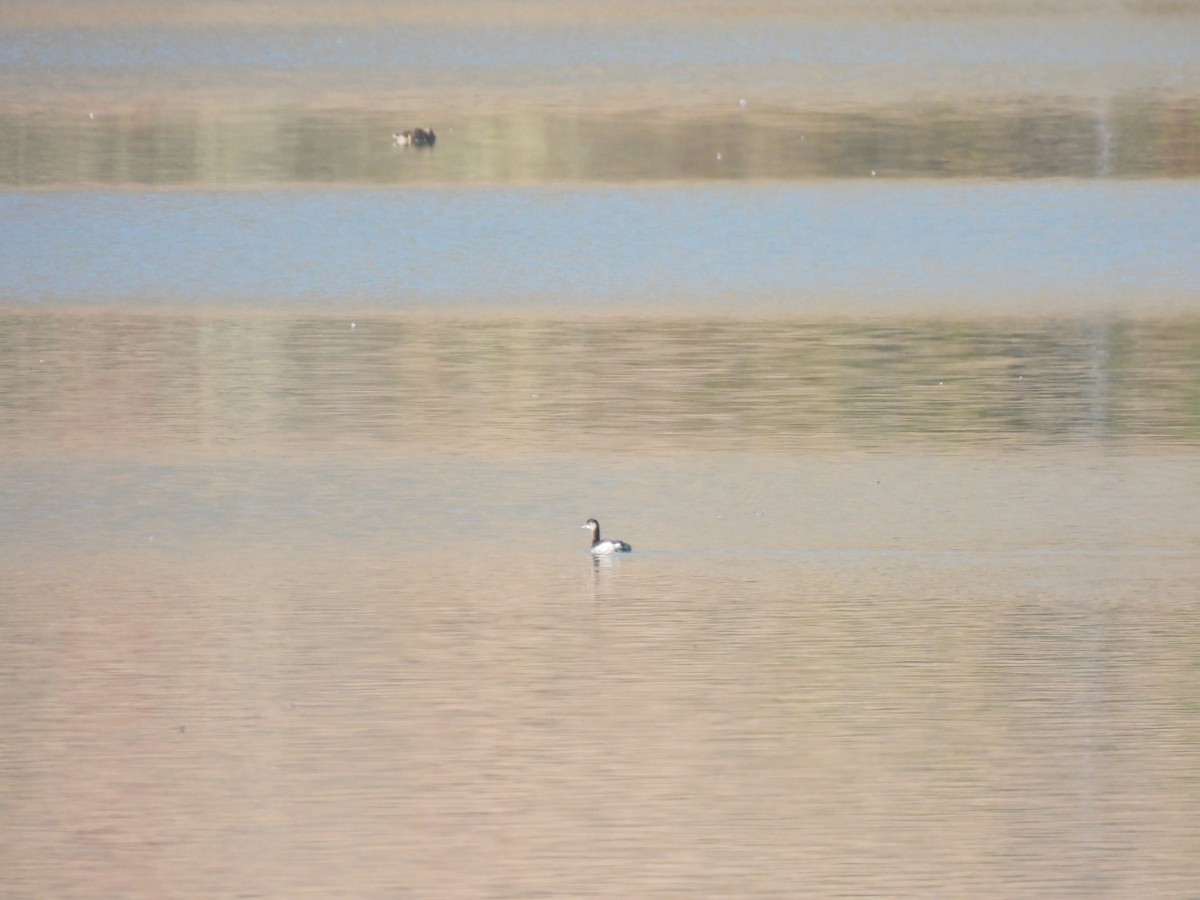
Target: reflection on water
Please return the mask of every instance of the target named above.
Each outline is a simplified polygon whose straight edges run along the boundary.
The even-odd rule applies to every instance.
[[[116,9],[107,24],[96,23],[85,5],[7,11],[15,27],[0,32],[0,184],[120,184],[413,183],[787,179],[895,177],[1194,177],[1200,173],[1200,16],[1189,10],[1057,8],[1050,13],[884,3],[865,6],[768,3],[737,11],[663,4],[589,4],[589,25],[544,4],[475,3],[456,12],[405,4],[330,6],[317,2],[295,9],[214,8],[196,22],[197,12],[145,3]],[[393,130],[433,126],[441,138],[434,154],[396,154],[388,139]]]
[[[1200,19],[1186,3],[1024,5],[846,2],[724,4],[507,2],[173,4],[131,0],[115,4],[6,2],[0,21],[0,389],[0,895],[7,897],[1186,897],[1200,882],[1197,643],[1200,633],[1200,321],[1195,313]],[[594,515],[637,550],[595,563],[579,523]],[[435,153],[401,153],[387,135],[419,124],[439,131]]]
[[[208,565],[184,565],[152,550],[109,555],[102,567],[26,567],[7,585],[3,754],[7,825],[0,883],[8,896],[418,895],[431,896],[901,896],[1184,896],[1199,875],[1195,825],[1194,603],[1175,589],[1142,598],[1131,592],[1131,561],[1100,557],[735,559],[644,557],[594,577],[588,559],[451,555],[375,559],[331,538],[323,553],[258,555],[234,550],[230,543],[202,542]],[[1167,585],[1195,575],[1195,565],[1159,558],[1153,564]],[[579,584],[605,578],[595,601]]]
[[[0,248],[7,301],[73,306],[312,308],[357,318],[365,311],[448,312],[535,310],[569,315],[682,313],[739,316],[869,315],[1132,314],[1193,313],[1200,266],[1192,223],[1200,220],[1200,181],[944,183],[867,179],[854,182],[643,186],[299,189],[209,191],[69,190],[0,194],[0,213],[12,226]]]
[[[1193,442],[1200,438],[1200,324],[1196,320],[864,323],[860,322],[655,320],[577,321],[530,318],[466,320],[297,318],[10,313],[0,317],[0,389],[6,408],[0,439],[24,451],[58,444],[204,446],[248,441],[301,446],[402,445],[463,449],[501,445],[562,449],[586,434],[602,445],[640,451],[701,445],[716,449],[790,450],[810,445],[883,447],[906,441],[958,444]]]
[[[21,313],[0,319],[0,568],[5,574],[0,616],[0,782],[5,798],[0,890],[5,896],[831,896],[1180,896],[1200,878],[1195,751],[1200,735],[1195,670],[1200,414],[1195,321],[774,322],[366,319],[353,328],[331,316]],[[637,547],[629,556],[595,566],[579,523],[592,514]]]
[[[115,112],[84,113],[77,107],[0,110],[0,182],[24,186],[81,183],[159,185],[345,182],[380,184],[557,181],[656,181],[891,177],[1155,177],[1188,178],[1200,175],[1200,104],[1195,97],[1125,96],[1102,104],[1038,100],[957,102],[836,110],[762,106],[740,109],[736,98],[725,98],[721,110],[563,110],[556,107],[513,112],[394,112],[389,109],[274,108],[260,111],[153,104]],[[431,152],[398,151],[388,137],[396,128],[435,124],[440,140]]]

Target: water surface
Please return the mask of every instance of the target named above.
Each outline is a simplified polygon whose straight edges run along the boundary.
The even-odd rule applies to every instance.
[[[1197,22],[1189,4],[1011,6],[871,2],[741,5],[488,3],[287,5],[17,3],[0,12],[0,793],[0,893],[7,897],[803,897],[1186,897],[1200,881],[1197,638],[1200,633],[1200,369]],[[636,552],[598,563],[585,550],[588,515]],[[419,124],[439,131],[432,153],[396,149],[389,133]]]
[[[4,317],[3,564],[6,574],[3,756],[10,779],[2,884],[9,895],[281,893],[299,895],[648,895],[941,894],[1178,894],[1196,879],[1194,645],[1200,528],[1196,322],[917,323],[415,319],[233,314],[222,317],[29,311]],[[588,514],[636,545],[630,557],[595,564],[583,549]]]
[[[1200,219],[1200,191],[1194,183],[914,184],[869,180],[865,183],[611,189],[535,188],[169,192],[53,191],[0,196],[0,210],[14,230],[0,252],[9,299],[20,303],[205,308],[233,303],[255,308],[304,305],[343,310],[426,311],[536,309],[578,314],[608,312],[765,314],[827,313],[860,314],[1162,313],[1194,310],[1194,286],[1200,279],[1193,224]]]

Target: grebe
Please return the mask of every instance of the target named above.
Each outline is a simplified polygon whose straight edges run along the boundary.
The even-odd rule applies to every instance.
[[[590,518],[582,527],[591,529],[592,539],[590,551],[593,555],[605,556],[621,552],[631,552],[632,548],[629,544],[619,540],[602,540],[600,534],[600,525],[596,519]]]
[[[413,146],[420,147],[433,146],[436,141],[436,135],[432,129],[417,129],[394,133],[392,136],[395,143],[400,146]]]

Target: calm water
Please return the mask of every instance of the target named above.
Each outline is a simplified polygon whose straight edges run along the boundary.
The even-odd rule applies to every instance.
[[[944,15],[913,5],[858,3],[847,12],[759,3],[751,14],[613,2],[576,24],[541,3],[414,8],[356,3],[272,11],[250,4],[209,13],[131,2],[94,21],[89,6],[8,5],[0,21],[0,781],[0,893],[7,897],[931,897],[1188,897],[1200,886],[1200,680],[1200,402],[1198,17],[1188,11]],[[597,563],[585,552],[588,515],[636,552]],[[387,135],[418,123],[439,129],[434,152],[401,152]]]
[[[1069,185],[870,183],[854,184],[659,187],[654,189],[446,189],[198,192],[34,192],[0,197],[0,213],[14,228],[0,255],[9,295],[25,303],[205,307],[234,303],[244,307],[313,306],[342,310],[548,310],[588,315],[603,311],[735,314],[837,312],[841,314],[1193,312],[1200,257],[1195,251],[1196,223],[1200,221],[1200,182]]]
[[[1,882],[7,895],[602,895],[1186,895],[1197,880],[1195,651],[1200,542],[1196,322],[880,323],[797,321],[442,319],[312,317],[34,312],[5,315],[0,543],[3,568],[5,839]],[[631,557],[595,564],[583,550],[588,514],[636,545]]]

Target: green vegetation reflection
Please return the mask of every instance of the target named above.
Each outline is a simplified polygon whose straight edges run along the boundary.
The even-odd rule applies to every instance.
[[[505,183],[537,180],[621,182],[638,181],[849,178],[870,176],[1020,178],[1060,177],[1191,178],[1200,175],[1200,99],[1131,94],[1100,105],[1024,99],[986,105],[945,103],[836,111],[776,107],[724,113],[636,109],[607,111],[454,112],[437,120],[438,145],[430,149],[396,148],[389,137],[399,121],[395,112],[369,109],[240,108],[176,103],[88,113],[78,107],[24,105],[0,111],[0,182],[17,186],[62,184],[159,185],[309,183]]]
[[[358,444],[413,445],[466,451],[485,446],[552,448],[594,437],[599,445],[641,450],[684,448],[787,450],[821,444],[879,447],[898,441],[950,444],[1109,443],[1132,444],[1193,443],[1200,439],[1200,321],[852,322],[449,320],[382,318],[351,323],[335,318],[232,317],[11,313],[0,318],[0,392],[6,406],[0,437],[8,446],[119,443],[183,445],[289,441],[316,448]]]

